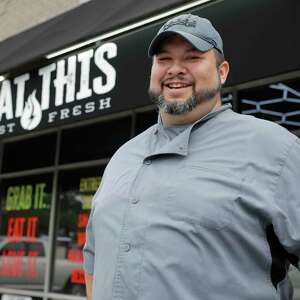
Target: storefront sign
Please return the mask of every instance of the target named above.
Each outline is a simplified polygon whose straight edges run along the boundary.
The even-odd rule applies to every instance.
[[[35,209],[40,209],[47,208],[47,206],[44,202],[44,191],[47,183],[36,183],[38,184],[30,185],[32,184],[23,185],[9,186],[7,190],[5,210],[8,211],[28,210]]]
[[[63,122],[67,122],[79,119],[88,115],[97,115],[103,111],[112,109],[113,105],[111,94],[116,85],[117,73],[116,69],[113,63],[113,59],[117,57],[117,45],[111,42],[100,45],[99,47],[87,50],[21,75],[12,79],[7,79],[0,84],[0,137],[18,132],[23,132],[23,133],[37,129],[43,128]]]
[[[82,204],[82,210],[90,210],[92,205],[92,199],[99,186],[101,181],[101,177],[87,177],[85,178],[80,178],[80,185],[79,187],[80,197]]]
[[[37,251],[28,251],[27,253],[23,250],[17,250],[15,251],[9,250],[7,251],[3,251],[0,257],[0,276],[6,277],[21,278],[37,279],[39,275],[37,271],[36,260],[38,253]]]
[[[23,179],[23,178],[8,180],[2,184],[1,197],[1,226],[0,234],[2,238],[0,245],[0,284],[11,282],[18,284],[29,282],[43,284],[45,255],[48,245],[47,238],[50,208],[51,193],[48,191],[51,187],[51,181],[47,175],[39,175],[38,177],[34,177]]]
[[[78,263],[83,264],[83,256],[82,249],[85,243],[86,239],[86,228],[88,224],[90,210],[92,205],[92,199],[94,194],[98,188],[101,181],[101,177],[96,176],[94,177],[81,177],[79,180],[79,193],[82,204],[81,211],[79,211],[77,215],[76,226],[76,241],[77,247],[76,249],[72,248],[68,249],[67,258],[70,262]],[[70,281],[73,284],[85,284],[84,271],[81,267],[72,269]]]

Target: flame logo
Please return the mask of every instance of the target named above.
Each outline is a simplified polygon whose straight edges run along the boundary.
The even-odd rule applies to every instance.
[[[21,126],[26,130],[32,130],[36,128],[39,125],[42,118],[42,113],[41,106],[39,102],[36,97],[36,90],[34,90],[29,96],[27,102],[25,103],[25,107],[22,115],[20,121]]]

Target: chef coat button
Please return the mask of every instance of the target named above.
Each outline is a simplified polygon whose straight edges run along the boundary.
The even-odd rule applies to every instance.
[[[134,204],[137,204],[139,201],[139,199],[137,198],[133,198],[131,202]]]
[[[152,163],[150,159],[146,159],[145,161],[144,159],[144,164],[149,165]]]
[[[129,243],[125,243],[123,248],[125,252],[129,252],[131,249],[131,245]]]

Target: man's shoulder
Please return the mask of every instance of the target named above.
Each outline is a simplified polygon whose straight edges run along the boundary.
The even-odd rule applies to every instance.
[[[230,116],[228,120],[232,122],[232,126],[235,130],[240,132],[240,133],[245,135],[245,138],[250,138],[254,141],[265,143],[265,142],[272,143],[278,143],[287,142],[290,140],[295,138],[295,136],[285,128],[279,124],[275,122],[259,118],[251,115],[247,115],[238,113],[231,111]]]
[[[282,159],[293,144],[297,137],[282,126],[274,122],[258,118],[254,116],[240,114],[229,110],[221,120],[216,132],[219,136],[226,137],[229,149],[233,149],[232,153],[236,156],[237,150],[246,159],[263,162],[276,163]]]

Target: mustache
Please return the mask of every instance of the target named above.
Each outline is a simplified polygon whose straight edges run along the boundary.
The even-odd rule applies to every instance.
[[[177,75],[175,76],[171,76],[161,81],[161,84],[164,85],[165,85],[171,82],[178,81],[179,81],[185,84],[189,84],[191,85],[194,83],[191,81],[186,79],[184,76]]]

